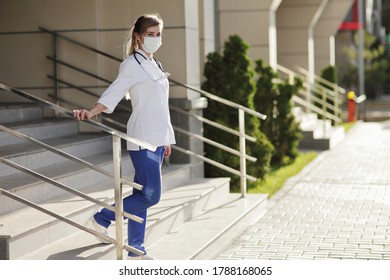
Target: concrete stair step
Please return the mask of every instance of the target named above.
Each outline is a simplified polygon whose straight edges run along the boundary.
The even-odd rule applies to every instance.
[[[30,121],[39,120],[43,118],[43,110],[42,106],[37,105],[30,103],[5,103],[0,105],[0,119],[2,124],[24,121]]]
[[[331,121],[318,119],[317,114],[313,113],[308,113],[304,112],[300,107],[294,107],[293,112],[296,117],[297,121],[300,122],[300,127],[302,130],[303,137],[298,145],[300,149],[326,150],[331,149],[343,140],[345,135],[344,129],[341,127],[336,127],[332,126]]]
[[[306,123],[311,124],[311,123],[316,121],[318,118],[317,114],[304,112],[302,108],[300,107],[294,107],[292,110],[293,113],[297,121],[301,123],[301,125]]]
[[[30,121],[22,122],[17,122],[7,125],[8,128],[18,131],[31,137],[38,140],[53,138],[57,138],[63,136],[73,135],[78,133],[78,124],[76,121],[69,119],[43,119],[41,120]],[[25,142],[25,140],[18,138],[3,131],[0,131],[0,146],[4,146],[13,145]]]
[[[78,190],[81,190],[91,184],[98,184],[102,181],[107,180],[108,177],[89,168],[71,161],[67,161],[34,170],[45,176]],[[31,201],[35,203],[64,194],[63,190],[28,174],[21,173],[0,177],[0,183],[2,188]],[[164,164],[163,172],[173,174],[164,178],[164,184],[170,188],[174,187],[186,180],[190,177],[190,167],[186,165],[174,165],[168,166]],[[84,160],[107,171],[112,172],[113,168],[112,156],[112,152],[98,154],[82,158]],[[122,176],[132,181],[134,169],[127,151],[122,151]],[[0,208],[0,214],[8,213],[24,206],[23,205],[5,196],[0,196],[0,205],[4,206]]]
[[[61,239],[75,232],[75,228],[64,223],[56,220],[50,216],[29,207],[23,207],[23,204],[19,203],[22,208],[0,215],[0,237],[9,236],[10,244],[12,252],[10,257],[15,257],[23,255],[27,252],[33,251],[45,246],[54,240]],[[85,224],[94,212],[100,207],[77,196],[67,193],[36,203],[39,205],[60,214]],[[81,184],[85,184],[89,183],[89,185],[84,187],[81,191],[97,199],[112,203],[114,195],[113,188],[113,183],[111,179],[103,180],[101,177],[99,182],[92,183],[88,181],[83,181],[83,175],[79,179]],[[163,167],[163,184],[176,184],[171,187],[179,186],[183,182],[181,177],[186,177],[187,181],[190,173],[188,165],[172,165]],[[37,190],[33,190],[42,201],[42,197],[50,197],[45,192],[39,194]],[[124,184],[124,194],[127,195],[131,193],[132,189]],[[9,209],[7,204],[1,203],[4,208]],[[127,171],[128,179],[131,172]],[[13,203],[18,203],[9,198]],[[25,198],[22,194],[16,193]],[[6,196],[0,196],[2,199]]]
[[[311,132],[303,132],[304,137],[299,144],[299,148],[303,149],[324,150],[328,150],[333,148],[343,140],[345,136],[345,131],[343,127],[330,127],[324,132],[320,130],[316,131],[315,133]]]
[[[49,244],[65,237],[75,232],[75,228],[65,223],[60,222],[50,216],[32,208],[24,207],[20,209],[4,215],[0,216],[0,220],[3,225],[0,229],[0,236],[8,236],[9,248],[0,250],[8,250],[10,259],[16,259],[28,253],[39,249]],[[63,195],[60,200],[56,199],[50,199],[37,204],[58,214],[60,214],[77,222],[83,222],[92,214],[91,203],[83,199],[69,195]],[[93,197],[101,199],[103,201],[112,196],[113,191],[109,181],[91,186],[88,190],[83,190],[83,192]]]
[[[149,249],[149,253],[156,258],[162,260],[185,260],[189,259],[202,260],[215,259],[223,249],[229,244],[251,224],[258,220],[265,214],[266,209],[267,195],[249,194],[243,199],[240,194],[230,194],[224,204],[214,208],[210,207],[203,210],[198,216],[176,229],[173,229],[161,239],[157,242],[152,244]]]
[[[265,195],[260,195],[250,194],[246,198],[242,198],[237,194],[230,194],[224,204],[214,208],[210,207],[206,209],[192,219],[184,223],[179,227],[167,233],[163,234],[159,240],[151,240],[147,241],[147,249],[149,253],[157,259],[162,260],[210,259],[214,259],[233,240],[251,224],[255,222],[263,216],[265,212],[267,200]],[[81,260],[116,259],[115,248],[111,245],[101,244],[92,236],[85,232],[78,232],[63,239],[55,242],[38,250],[19,258],[25,260]],[[147,233],[154,229],[147,226]],[[110,230],[110,236],[114,234],[114,230]],[[127,234],[124,229],[124,236]]]
[[[65,191],[47,182],[45,182],[28,174],[20,173],[1,178],[1,185],[3,189],[10,191],[15,194],[36,203],[59,196],[63,195]],[[86,168],[79,164],[71,162],[66,162],[35,170],[39,173],[45,176],[58,181],[58,182],[75,189],[80,190],[92,184],[98,184],[102,181],[107,180],[107,176],[99,173],[90,169]],[[112,155],[108,153],[85,158],[85,160],[91,163],[96,164],[100,167],[107,170],[112,170]],[[8,213],[25,206],[5,196],[0,196],[0,203],[3,207],[0,208],[0,214]]]
[[[11,259],[78,259],[80,255],[72,255],[72,253],[81,250],[86,246],[93,249],[89,256],[81,257],[90,259],[110,257],[111,254],[115,254],[115,248],[111,245],[100,246],[94,237],[88,234],[38,211],[33,209],[22,209],[8,215],[0,216],[0,220],[3,225],[0,229],[0,235],[9,235],[9,253]],[[228,193],[229,186],[227,178],[218,179],[192,179],[177,188],[164,192],[160,203],[150,209],[147,227],[148,238],[163,235],[172,225],[172,216],[176,221],[177,227],[206,208],[215,207],[222,202],[223,193]],[[92,228],[88,221],[92,215],[99,207],[75,197],[68,195],[59,200],[51,200],[45,201],[41,205],[80,223]],[[113,199],[113,189],[102,185],[88,188],[87,193],[94,197],[111,203]],[[115,228],[110,226],[110,235],[115,236]],[[125,189],[126,194],[132,193],[130,188]],[[58,248],[62,249],[59,253]]]
[[[146,247],[149,248],[156,242],[163,239],[173,230],[177,229],[186,224],[199,215],[206,209],[217,208],[223,205],[229,197],[229,178],[194,178],[189,181],[184,183],[183,186],[163,193],[160,203],[149,209],[148,214],[147,226],[145,239]],[[116,259],[116,248],[112,245],[107,245],[104,249],[99,252],[94,254],[93,259],[106,259],[104,260]],[[108,233],[113,237],[115,233],[114,228],[110,228]],[[127,242],[126,226],[124,232],[125,242]]]
[[[199,215],[205,209],[212,207],[218,207],[225,202],[229,195],[230,178],[194,178],[184,183],[182,187],[176,188],[166,192],[159,204],[149,210],[148,217],[148,223],[147,225],[150,230],[147,233],[145,238],[146,242],[153,242],[161,238],[161,233],[165,234],[181,226],[181,225]]]
[[[82,158],[94,155],[100,151],[105,151],[109,152],[112,148],[112,141],[110,135],[99,133],[94,134],[88,133],[63,136],[56,138],[43,139],[42,142],[69,154]],[[11,160],[13,162],[32,169],[36,169],[61,163],[68,160],[64,157],[40,147],[38,145],[28,142],[5,146],[0,147],[0,155],[4,158]],[[1,177],[18,173],[19,171],[16,169],[3,164],[2,168]]]
[[[312,132],[321,131],[325,128],[326,129],[332,127],[331,121],[327,120],[315,119],[314,118],[309,121],[300,123],[300,128],[304,131]]]

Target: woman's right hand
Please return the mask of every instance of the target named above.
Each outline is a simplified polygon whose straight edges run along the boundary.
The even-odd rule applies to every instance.
[[[73,116],[76,118],[80,121],[82,121],[86,119],[90,119],[93,116],[91,112],[85,109],[76,109],[78,110],[73,110]]]

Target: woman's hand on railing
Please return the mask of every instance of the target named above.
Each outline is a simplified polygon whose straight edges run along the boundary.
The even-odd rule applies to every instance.
[[[82,121],[86,119],[91,119],[89,118],[93,117],[92,113],[89,111],[85,109],[76,109],[78,110],[73,110],[73,116],[79,120],[80,121]]]
[[[91,110],[81,109],[79,109],[73,110],[73,116],[79,120],[82,121],[86,119],[89,119],[98,114],[106,110],[108,108],[103,105],[99,103],[98,103],[94,105]]]

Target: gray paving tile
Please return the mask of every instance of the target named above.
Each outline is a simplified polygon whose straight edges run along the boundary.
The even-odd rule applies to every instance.
[[[332,150],[324,152],[315,160],[304,169],[304,174],[299,174],[288,181],[285,187],[269,200],[267,214],[256,223],[250,226],[247,231],[230,246],[227,251],[221,254],[220,259],[234,259],[252,255],[243,253],[246,249],[261,258],[294,259],[390,259],[390,144],[390,129],[384,129],[381,123],[358,123],[348,134],[345,141]]]

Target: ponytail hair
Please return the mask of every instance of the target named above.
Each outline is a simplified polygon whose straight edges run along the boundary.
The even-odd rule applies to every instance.
[[[134,54],[136,48],[138,48],[138,43],[136,40],[136,34],[141,35],[146,32],[147,28],[159,25],[163,26],[163,21],[158,13],[152,13],[150,14],[145,14],[141,16],[135,21],[134,25],[130,30],[127,35],[125,39],[125,42],[123,46],[123,58],[125,59],[129,56],[133,54]]]

